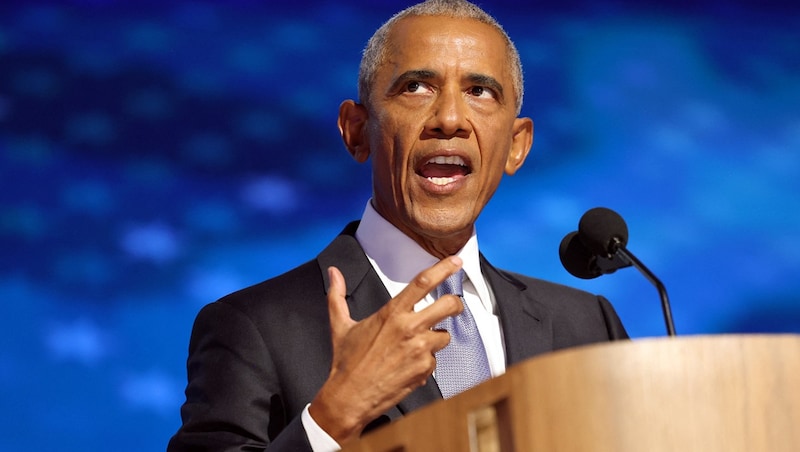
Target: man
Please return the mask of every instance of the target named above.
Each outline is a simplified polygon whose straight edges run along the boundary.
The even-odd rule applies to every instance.
[[[522,165],[532,144],[533,121],[518,117],[522,98],[522,73],[517,52],[500,25],[474,5],[461,1],[432,0],[400,12],[375,33],[364,52],[359,79],[359,103],[344,101],[339,110],[339,125],[346,148],[358,162],[372,161],[373,194],[360,223],[350,224],[316,259],[273,279],[228,296],[202,309],[194,326],[187,365],[189,381],[182,413],[183,425],[170,443],[169,450],[335,450],[372,428],[442,397],[436,356],[450,343],[450,334],[437,326],[441,320],[471,311],[492,377],[504,373],[506,366],[555,349],[628,337],[608,301],[587,293],[496,269],[479,254],[474,223],[505,174],[513,175]],[[461,269],[465,270],[464,301],[452,295],[432,296],[438,284]]]

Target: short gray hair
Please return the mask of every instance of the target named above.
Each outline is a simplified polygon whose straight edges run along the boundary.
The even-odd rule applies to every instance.
[[[364,50],[359,69],[358,88],[359,102],[363,104],[369,102],[370,94],[374,84],[377,70],[384,61],[387,48],[387,42],[390,31],[397,22],[407,17],[426,16],[444,16],[460,19],[472,19],[491,26],[501,34],[506,42],[507,54],[511,64],[512,85],[516,95],[516,109],[518,115],[522,104],[524,88],[523,73],[520,56],[513,42],[496,19],[474,4],[464,0],[428,0],[398,12],[382,25],[369,40]]]

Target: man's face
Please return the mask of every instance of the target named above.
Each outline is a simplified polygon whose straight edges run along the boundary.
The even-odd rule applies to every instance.
[[[529,118],[518,119],[507,51],[503,37],[490,26],[476,21],[438,17],[408,17],[395,24],[389,39],[387,57],[377,72],[363,126],[362,147],[357,151],[349,147],[356,158],[371,156],[373,172],[373,204],[381,215],[432,253],[441,257],[456,252],[470,236],[477,217],[495,191],[504,173],[513,174],[523,162],[531,145],[532,124]]]

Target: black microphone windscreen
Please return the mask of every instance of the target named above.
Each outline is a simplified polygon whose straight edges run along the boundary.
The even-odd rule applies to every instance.
[[[625,222],[620,215],[610,209],[602,207],[596,207],[586,212],[580,220],[579,225],[578,232],[580,239],[590,252],[602,256],[611,256],[616,252],[615,237],[623,247],[627,244],[628,236],[628,230]]]
[[[602,274],[596,264],[596,258],[587,247],[583,244],[578,236],[578,231],[574,231],[566,235],[562,240],[559,249],[559,254],[562,264],[567,271],[574,276],[584,279],[594,279]]]

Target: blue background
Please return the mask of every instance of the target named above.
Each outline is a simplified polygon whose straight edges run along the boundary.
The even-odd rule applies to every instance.
[[[313,257],[348,221],[359,216],[369,194],[368,167],[354,163],[342,148],[335,122],[339,101],[354,97],[360,49],[379,23],[406,3],[341,1],[259,2],[73,0],[64,2],[4,1],[0,6],[0,293],[3,309],[0,319],[0,451],[52,447],[65,451],[161,451],[179,424],[187,343],[193,318],[201,306],[233,290],[273,276]],[[665,334],[656,290],[632,268],[589,282],[571,277],[558,262],[557,245],[586,209],[602,204],[624,215],[630,230],[629,248],[668,285],[678,333],[800,332],[800,32],[798,3],[715,1],[566,1],[548,5],[484,2],[517,42],[527,72],[524,114],[535,119],[534,149],[524,169],[504,182],[478,224],[483,251],[496,265],[608,295],[634,338]]]

